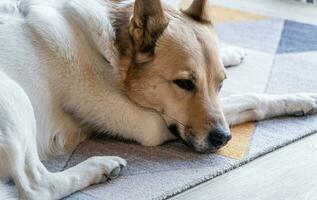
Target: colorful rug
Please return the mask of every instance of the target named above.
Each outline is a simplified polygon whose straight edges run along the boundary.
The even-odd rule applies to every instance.
[[[45,163],[47,167],[53,171],[59,171],[72,166],[92,156],[101,155],[114,155],[124,157],[128,162],[128,166],[118,179],[102,184],[92,186],[65,199],[70,200],[78,199],[83,200],[125,200],[162,199],[170,197],[203,182],[207,181],[228,171],[238,167],[258,157],[313,133],[317,132],[317,115],[301,118],[279,118],[256,123],[248,123],[232,128],[233,138],[228,145],[217,154],[198,154],[191,151],[180,143],[171,143],[158,147],[143,147],[133,143],[125,143],[103,139],[90,140],[83,143],[71,154]],[[225,84],[223,95],[246,92],[269,93],[317,92],[317,26],[284,19],[280,19],[240,11],[218,6],[213,6],[214,21],[221,40],[226,45],[233,45],[241,47],[247,51],[248,55],[244,62],[240,67],[229,68],[229,79]]]

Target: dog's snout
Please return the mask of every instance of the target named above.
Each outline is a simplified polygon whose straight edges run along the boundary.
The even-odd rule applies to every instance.
[[[231,139],[231,135],[229,131],[223,128],[215,128],[209,132],[208,138],[210,145],[217,149],[227,144],[227,142]]]

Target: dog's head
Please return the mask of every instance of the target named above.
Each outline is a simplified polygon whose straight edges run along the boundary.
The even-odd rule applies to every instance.
[[[207,0],[195,0],[187,7],[178,11],[161,4],[160,0],[135,0],[132,17],[128,19],[129,23],[126,28],[126,32],[122,29],[118,34],[119,46],[122,54],[119,75],[120,84],[131,100],[146,108],[153,109],[159,112],[172,132],[197,151],[202,152],[213,152],[226,144],[231,137],[228,126],[225,120],[219,101],[219,93],[226,75],[219,53],[217,37],[211,24],[210,13],[207,4]]]

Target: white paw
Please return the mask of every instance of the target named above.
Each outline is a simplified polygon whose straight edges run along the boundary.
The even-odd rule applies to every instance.
[[[91,158],[90,158],[87,160],[93,168],[97,168],[98,169],[93,169],[97,171],[92,171],[92,173],[97,173],[97,181],[95,182],[103,182],[109,179],[113,179],[117,178],[120,174],[122,170],[126,165],[127,164],[126,160],[123,159],[119,157],[113,156],[96,156]]]
[[[133,139],[139,143],[144,146],[158,146],[169,140],[175,139],[175,137],[168,129],[166,123],[162,118],[162,117],[158,115],[155,113],[150,120],[146,122],[148,123],[144,123],[144,127],[141,131],[140,129],[140,134],[135,138]]]
[[[146,134],[149,134],[138,140],[138,142],[143,146],[147,146],[149,147],[154,146],[158,146],[162,144],[167,141],[175,139],[175,136],[169,132],[169,131],[166,127],[164,130],[163,128],[161,132],[155,133],[150,131]]]
[[[235,66],[241,64],[246,56],[247,55],[245,51],[241,48],[232,46],[229,46],[222,49],[222,53],[223,63],[225,67]]]
[[[316,94],[312,93],[302,93],[304,94],[300,94],[296,95],[296,108],[293,108],[297,111],[293,113],[296,116],[303,116],[308,115],[317,114],[317,92]]]

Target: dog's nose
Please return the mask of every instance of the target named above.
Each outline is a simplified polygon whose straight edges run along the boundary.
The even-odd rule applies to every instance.
[[[229,131],[223,128],[218,127],[216,128],[215,128],[209,132],[208,138],[210,145],[217,149],[227,144],[227,142],[231,139],[231,135]]]

